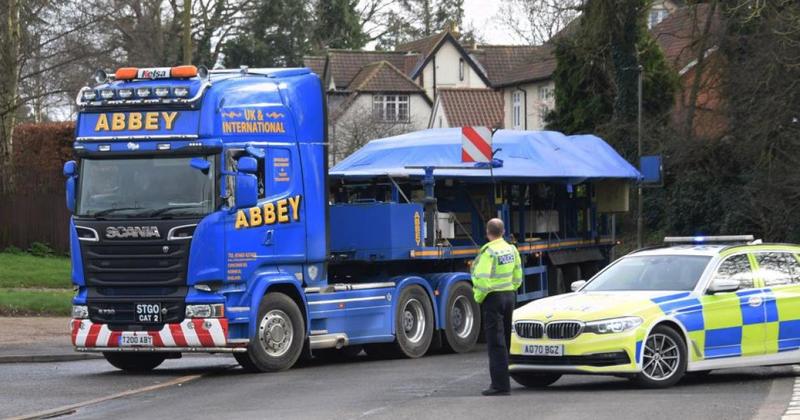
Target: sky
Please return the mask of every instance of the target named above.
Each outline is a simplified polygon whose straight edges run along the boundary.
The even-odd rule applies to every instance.
[[[502,2],[501,0],[464,0],[465,21],[472,24],[488,44],[504,45],[509,44],[518,44],[522,43],[512,35],[510,31],[501,24],[497,16]]]

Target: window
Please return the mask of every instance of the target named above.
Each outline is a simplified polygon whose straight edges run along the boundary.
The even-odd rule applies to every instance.
[[[463,58],[460,58],[459,61],[459,80],[462,81],[464,80],[465,74],[465,70],[464,63],[465,65]]]
[[[386,122],[409,122],[409,117],[410,113],[409,108],[409,95],[374,95],[373,100],[373,106],[375,118],[379,121]]]
[[[649,14],[648,23],[648,29],[650,29],[657,25],[662,21],[669,15],[669,11],[666,9],[652,9]]]
[[[759,267],[758,275],[764,282],[766,287],[795,283],[800,283],[800,265],[793,254],[784,252],[767,252],[754,254]]]
[[[516,91],[512,93],[512,128],[518,130],[522,129],[522,92]]]
[[[682,255],[651,255],[647,256],[635,256],[622,258],[592,279],[583,290],[588,291],[615,291],[638,290],[667,290],[688,291],[693,290],[710,260],[708,256]]]
[[[539,116],[540,127],[544,127],[545,123],[546,117],[549,111],[549,107],[545,104],[541,104],[539,108],[539,113],[538,118]]]
[[[539,101],[542,102],[546,102],[550,100],[553,96],[554,94],[553,89],[552,87],[548,87],[542,86],[544,87],[539,87],[538,91],[539,95]]]
[[[712,280],[712,283],[719,279],[729,279],[738,280],[740,283],[740,289],[746,289],[755,287],[752,273],[749,261],[746,254],[738,254],[730,257],[724,261],[722,263],[715,274]]]

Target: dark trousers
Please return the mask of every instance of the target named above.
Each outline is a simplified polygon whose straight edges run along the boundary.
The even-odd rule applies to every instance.
[[[508,368],[508,363],[512,323],[512,316],[516,299],[516,293],[512,291],[505,292],[494,292],[489,294],[482,304],[483,315],[490,366],[491,388],[504,391],[510,390],[510,382]]]

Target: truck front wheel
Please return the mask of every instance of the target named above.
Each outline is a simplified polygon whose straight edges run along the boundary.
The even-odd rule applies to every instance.
[[[235,358],[244,369],[253,372],[267,372],[284,370],[292,367],[301,355],[305,333],[305,327],[302,314],[296,303],[288,296],[282,293],[267,293],[260,303],[256,327],[256,334],[248,345],[246,353],[234,353]]]
[[[445,323],[446,348],[454,352],[461,353],[470,351],[474,346],[478,339],[481,322],[480,308],[473,298],[473,294],[471,286],[467,283],[463,282],[458,282],[451,287],[446,306]]]
[[[103,355],[108,362],[113,366],[127,372],[147,372],[152,370],[158,366],[167,358],[167,354],[155,353],[132,353],[110,352],[104,352]]]

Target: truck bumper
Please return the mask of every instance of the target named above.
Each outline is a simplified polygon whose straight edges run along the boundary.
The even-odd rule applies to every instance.
[[[185,319],[182,323],[165,324],[160,330],[150,331],[112,331],[107,324],[94,323],[87,319],[73,319],[70,323],[72,343],[76,351],[91,352],[123,351],[138,352],[158,351],[167,352],[246,352],[246,342],[231,343],[227,340],[228,332],[228,321],[224,318]],[[134,337],[143,344],[127,344],[130,337]]]

